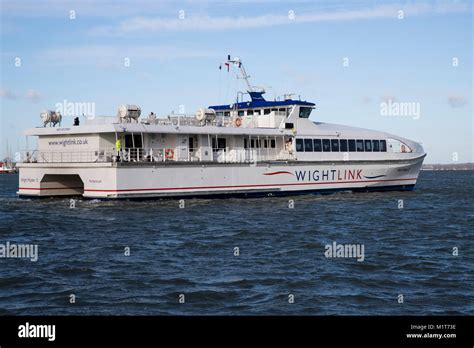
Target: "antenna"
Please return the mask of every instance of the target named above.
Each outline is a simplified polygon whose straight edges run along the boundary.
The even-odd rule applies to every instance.
[[[231,64],[232,64],[236,66],[240,69],[241,74],[240,78],[245,80],[246,83],[248,88],[248,92],[260,92],[264,93],[266,91],[262,88],[258,88],[261,90],[259,91],[255,90],[256,86],[252,86],[249,81],[250,75],[248,75],[240,58],[236,57],[232,59],[230,55],[227,56],[227,60],[224,64],[227,66],[228,70]]]

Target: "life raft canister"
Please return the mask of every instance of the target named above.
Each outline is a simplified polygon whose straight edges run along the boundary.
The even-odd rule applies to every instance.
[[[174,157],[174,150],[172,149],[166,149],[165,151],[165,155],[166,159],[173,159]]]

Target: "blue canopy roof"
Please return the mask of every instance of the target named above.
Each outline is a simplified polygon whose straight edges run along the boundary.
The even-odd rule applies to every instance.
[[[263,94],[266,92],[248,92],[251,98],[251,101],[235,103],[230,105],[229,104],[223,105],[219,105],[209,106],[208,109],[221,110],[226,110],[243,109],[254,108],[275,107],[297,105],[312,107],[316,105],[314,103],[298,100],[287,99],[282,101],[268,101],[264,99]]]

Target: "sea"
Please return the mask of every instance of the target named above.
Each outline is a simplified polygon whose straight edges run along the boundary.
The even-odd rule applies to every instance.
[[[344,192],[328,195],[232,199],[149,200],[142,201],[126,200],[113,201],[63,198],[27,199],[17,197],[18,175],[0,175],[0,315],[364,315],[474,315],[474,188],[472,171],[422,171],[414,191],[403,192],[363,193]],[[30,257],[19,257],[6,252],[12,246],[32,246]]]

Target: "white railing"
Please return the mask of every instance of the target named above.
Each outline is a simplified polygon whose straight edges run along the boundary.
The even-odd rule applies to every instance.
[[[79,151],[23,151],[19,162],[26,163],[106,163],[110,162],[135,163],[158,162],[207,162],[230,163],[252,163],[260,161],[285,160],[291,160],[295,159],[294,155],[284,150],[280,151],[275,148],[260,148],[256,149],[238,148],[226,148],[218,149],[209,147],[189,148],[179,148],[126,148],[119,151],[113,148],[108,148],[95,150]]]

